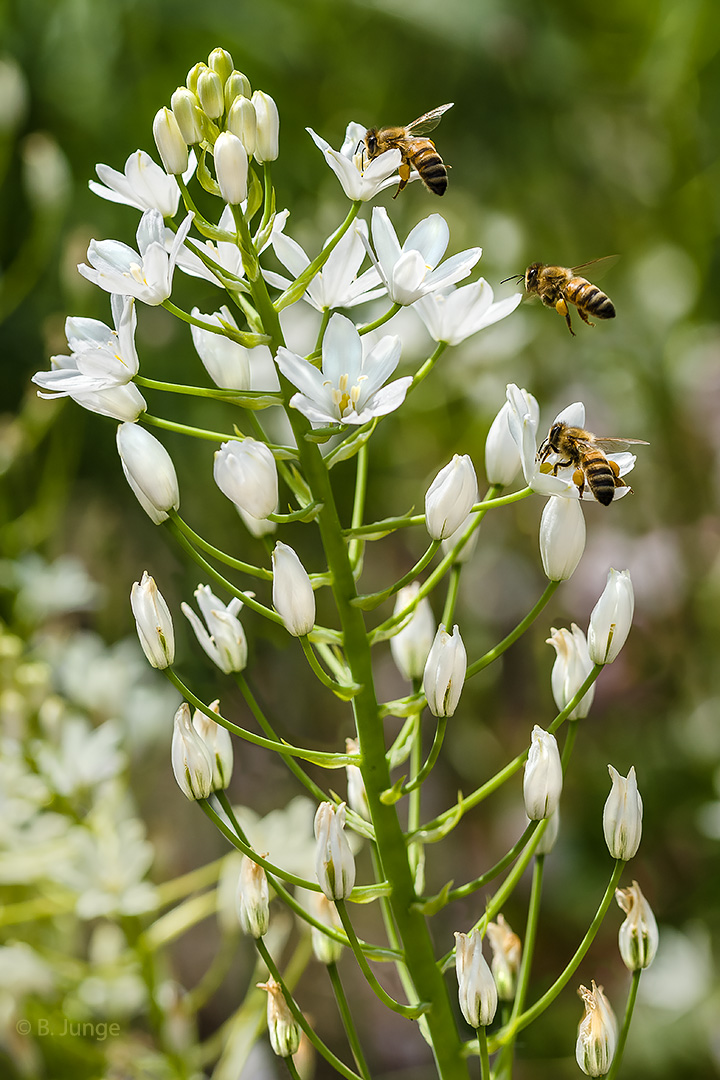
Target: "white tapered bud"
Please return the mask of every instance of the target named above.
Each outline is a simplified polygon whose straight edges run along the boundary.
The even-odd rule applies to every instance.
[[[521,466],[520,452],[510,430],[509,419],[511,408],[510,402],[506,401],[494,419],[487,436],[485,451],[485,471],[488,482],[493,485],[506,486],[513,482]],[[533,416],[536,424],[539,418],[539,409],[536,399],[524,389],[518,391],[529,415]]]
[[[435,636],[435,621],[429,600],[425,597],[417,603],[409,620],[390,640],[390,646],[393,659],[402,676],[410,682],[422,678],[427,658]],[[395,616],[407,608],[416,598],[420,588],[419,583],[415,582],[400,589],[397,595],[394,611]]]
[[[638,849],[642,834],[643,802],[638,790],[635,769],[631,767],[625,779],[609,764],[608,768],[612,783],[611,791],[605,804],[603,815],[603,826],[604,834],[609,851],[613,858],[628,861],[634,857]]]
[[[535,724],[532,732],[530,749],[525,767],[523,783],[523,793],[527,817],[531,820],[541,820],[551,816],[558,805],[562,789],[563,777],[559,752],[554,736]]]
[[[278,488],[277,469],[273,455],[265,443],[246,437],[243,441],[233,440],[223,443],[214,456],[213,476],[216,484],[227,498],[256,518],[264,518],[275,511],[278,499]]]
[[[657,923],[653,912],[636,881],[633,881],[631,887],[624,889],[616,889],[615,896],[617,903],[626,914],[626,918],[620,927],[618,940],[621,956],[628,970],[632,972],[649,967],[653,960],[657,951],[659,940]]]
[[[241,140],[229,131],[225,131],[218,136],[213,151],[217,178],[223,199],[230,205],[240,205],[247,197],[248,158],[246,150]]]
[[[554,847],[559,833],[560,817],[559,805],[550,816],[544,829],[541,837],[535,849],[535,853],[538,857],[550,854]]]
[[[182,134],[177,120],[172,110],[164,106],[157,113],[153,122],[153,136],[164,167],[168,174],[176,175],[184,173],[188,166],[188,148]]]
[[[281,617],[286,628],[293,636],[300,637],[308,634],[314,625],[316,608],[314,595],[310,579],[297,554],[291,547],[278,540],[272,554],[273,578],[272,598],[275,609]]]
[[[124,474],[141,506],[156,525],[168,519],[169,511],[178,509],[180,502],[178,479],[171,457],[159,441],[145,429],[134,423],[125,422],[117,428],[116,442]]]
[[[196,92],[203,110],[210,119],[217,119],[224,113],[224,102],[223,81],[217,73],[207,67],[199,73]]]
[[[346,899],[352,891],[355,880],[355,864],[353,855],[344,832],[345,820],[345,804],[336,805],[328,801],[319,804],[314,821],[314,829],[316,840],[316,861],[315,865],[318,882],[324,894],[330,899]]]
[[[450,463],[440,470],[427,491],[425,501],[425,514],[427,530],[433,539],[440,540],[450,537],[464,521],[478,497],[477,478],[470,456],[456,454]]]
[[[591,614],[587,636],[590,659],[595,663],[604,664],[614,661],[626,640],[631,626],[634,610],[634,595],[629,570],[619,572],[611,568],[608,575],[606,587]]]
[[[249,79],[242,73],[233,69],[225,85],[224,90],[226,111],[230,109],[234,101],[239,97],[251,98],[252,91]]]
[[[542,515],[539,533],[539,544],[544,572],[550,581],[560,581],[569,579],[574,572],[584,552],[586,540],[586,524],[579,500],[550,495]]]
[[[565,628],[557,629],[552,626],[550,638],[546,639],[546,643],[552,645],[556,652],[556,656],[551,675],[551,684],[554,700],[559,711],[563,711],[579,690],[593,669],[593,664],[590,659],[586,640],[582,630],[573,622],[570,630]],[[593,684],[575,708],[570,713],[567,719],[574,720],[586,717],[593,702],[595,689]]]
[[[230,732],[225,727],[213,720],[200,710],[195,710],[193,717],[193,727],[206,745],[211,758],[213,771],[212,780],[212,791],[223,790],[228,787],[232,776],[233,766],[233,750]],[[211,711],[219,715],[219,699],[209,705]]]
[[[329,936],[313,926],[311,932],[311,939],[313,952],[317,960],[326,965],[337,962],[342,954],[344,946],[337,940]],[[322,893],[312,892],[310,896],[310,911],[317,921],[329,928],[336,930],[343,929],[335,904]]]
[[[364,780],[360,768],[356,765],[350,764],[346,766],[347,788],[347,804],[355,813],[369,821],[371,817]],[[346,754],[356,754],[360,751],[358,739],[346,738]]]
[[[184,141],[189,146],[198,144],[202,139],[202,115],[196,95],[185,87],[178,87],[171,97],[171,106]]]
[[[496,922],[487,922],[487,935],[492,951],[491,969],[500,1000],[511,1001],[515,995],[518,974],[522,953],[522,945],[519,936],[514,933],[502,914],[498,914]]]
[[[273,98],[261,91],[255,91],[251,99],[256,113],[256,141],[255,154],[256,160],[260,163],[270,162],[278,158],[279,148],[279,116],[277,106]]]
[[[454,626],[452,635],[448,634],[442,623],[438,629],[426,662],[423,677],[423,689],[431,712],[437,717],[449,717],[453,715],[457,707],[464,683],[467,666],[467,654],[457,625]]]
[[[169,609],[153,578],[144,570],[140,583],[134,582],[131,591],[131,605],[141,646],[148,660],[153,667],[163,669],[171,665],[174,659],[174,629]]]
[[[282,987],[271,977],[266,984],[257,984],[257,987],[266,991],[268,995],[267,1006],[267,1023],[268,1033],[273,1051],[278,1056],[283,1058],[292,1057],[297,1051],[300,1044],[301,1033],[299,1026],[294,1018],[284,997]]]
[[[257,126],[255,110],[251,100],[244,96],[237,96],[230,107],[227,122],[227,130],[239,138],[249,157],[255,153],[256,141],[256,130]]]
[[[205,743],[193,726],[188,703],[183,703],[175,713],[171,752],[171,762],[176,781],[187,798],[193,800],[208,798],[213,789],[213,765],[209,751]]]
[[[230,53],[223,48],[217,47],[208,55],[208,67],[220,77],[223,87],[233,70],[233,59]]]
[[[256,939],[264,937],[267,933],[269,925],[269,887],[264,869],[247,856],[243,855],[238,882],[236,897],[236,908],[241,928],[245,934]]]
[[[585,1013],[579,1025],[576,1046],[576,1060],[582,1071],[590,1077],[602,1077],[610,1070],[617,1042],[617,1023],[612,1009],[603,992],[603,986],[597,986],[593,979],[590,990],[581,985],[578,992],[583,1001]]]
[[[482,938],[479,930],[475,929],[469,934],[455,932],[456,946],[456,971],[458,983],[459,1004],[466,1022],[473,1028],[490,1025],[495,1015],[498,1001],[498,992],[491,970],[484,958],[482,950]]]

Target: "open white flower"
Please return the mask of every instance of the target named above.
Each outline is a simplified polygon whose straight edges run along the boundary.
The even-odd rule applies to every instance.
[[[437,291],[455,283],[468,275],[481,256],[482,248],[472,248],[450,257],[446,262],[438,266],[447,248],[449,240],[449,226],[440,214],[432,214],[414,227],[401,247],[386,210],[377,206],[372,212],[372,236],[374,251],[367,240],[364,241],[369,255],[387,289],[390,299],[396,304],[409,305],[429,293]]]
[[[33,377],[33,383],[52,393],[39,393],[40,397],[84,395],[127,384],[138,371],[139,365],[134,339],[137,318],[133,297],[112,294],[111,301],[115,330],[96,319],[70,317],[66,320],[65,329],[71,356],[56,356],[51,358],[53,369],[47,372],[38,372]]]
[[[351,200],[369,201],[379,192],[388,187],[396,185],[399,181],[397,170],[401,161],[401,152],[396,149],[389,150],[368,162],[364,147],[364,139],[367,127],[356,122],[350,122],[347,127],[344,143],[339,151],[333,149],[328,142],[310,128],[306,129],[324,156],[327,163],[338,178],[345,194]],[[416,174],[410,176],[411,180],[416,178]]]
[[[140,210],[157,209],[165,219],[175,216],[179,203],[180,191],[175,177],[167,174],[145,151],[138,149],[127,158],[123,173],[99,162],[95,168],[101,183],[90,180],[87,185],[97,195],[109,201],[131,206]],[[191,177],[196,165],[195,156],[191,151],[188,168],[183,177],[186,182]]]
[[[384,295],[385,289],[375,268],[370,268],[358,277],[358,271],[366,256],[364,241],[367,235],[366,222],[357,222],[339,241],[329,256],[325,264],[309,284],[303,298],[319,311],[337,308],[349,308]],[[278,259],[295,278],[299,277],[312,262],[309,257],[298,243],[282,232],[276,232],[272,238],[272,245]],[[285,290],[292,282],[283,276],[269,271],[263,274],[268,283]]]
[[[179,227],[169,252],[165,248],[165,231],[162,214],[155,208],[144,212],[137,231],[138,252],[117,240],[91,241],[86,255],[91,265],[79,264],[78,269],[82,276],[109,292],[132,296],[151,306],[161,305],[171,294],[173,273],[178,254],[192,223],[193,213],[188,214]]]
[[[384,336],[366,356],[362,341],[353,323],[337,312],[330,319],[322,347],[322,371],[303,358],[282,347],[277,351],[277,363],[282,373],[300,391],[291,398],[290,404],[308,418],[314,427],[332,423],[362,424],[374,417],[386,415],[401,406],[412,380],[411,376],[400,378],[385,386],[386,381],[396,368],[400,358],[401,344],[398,336]]]
[[[469,337],[511,314],[522,300],[523,294],[518,293],[495,303],[493,290],[485,279],[481,278],[477,281],[459,288],[450,287],[423,297],[415,303],[414,307],[434,341],[457,345]]]
[[[198,617],[192,608],[185,602],[181,603],[181,610],[189,621],[202,648],[212,661],[226,674],[243,670],[247,662],[247,641],[242,625],[237,617],[243,605],[239,598],[233,597],[226,606],[212,591],[209,585],[198,585],[194,594],[206,625]]]
[[[567,498],[580,498],[579,488],[573,479],[576,469],[574,465],[558,469],[557,475],[542,470],[537,457],[537,434],[538,422],[536,413],[529,406],[528,395],[514,384],[509,384],[507,388],[507,399],[510,404],[509,424],[511,432],[520,452],[522,467],[527,485],[540,494],[561,496]],[[573,427],[583,428],[585,424],[585,408],[582,402],[574,402],[559,413],[552,424],[561,422]],[[607,459],[616,463],[621,477],[631,471],[636,461],[635,455],[627,452],[606,454]],[[630,491],[629,487],[615,488],[614,499],[622,498]],[[587,484],[581,498],[592,501],[594,497]],[[548,460],[550,467],[554,466],[558,455],[552,454]]]
[[[193,240],[193,247],[183,246],[178,253],[176,260],[177,266],[185,273],[193,277],[198,277],[217,285],[220,278],[203,263],[193,249],[199,250],[220,267],[220,274],[224,272],[234,278],[244,278],[244,271],[240,249],[234,240],[206,241]],[[272,241],[275,234],[283,231],[290,211],[284,210],[274,215],[270,234],[258,248],[258,254],[262,253]],[[236,232],[231,206],[226,206],[218,222],[218,229],[228,232],[234,236]],[[171,249],[175,239],[170,229],[166,230],[165,237],[166,248]],[[241,208],[246,209],[244,203]]]
[[[147,404],[143,396],[133,382],[114,386],[99,390],[65,390],[66,395],[72,398],[76,403],[89,411],[121,421],[133,423],[147,408]],[[71,357],[53,357],[54,370],[51,374],[67,369],[74,376],[77,371]],[[49,398],[61,395],[45,394],[38,392],[38,396]]]

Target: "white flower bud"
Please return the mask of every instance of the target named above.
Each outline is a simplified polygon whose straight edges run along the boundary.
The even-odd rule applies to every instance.
[[[239,97],[244,97],[250,99],[252,93],[250,81],[244,74],[234,69],[226,81],[224,90],[225,98],[226,111],[230,110],[233,102]]]
[[[456,946],[456,970],[460,1008],[465,1019],[472,1028],[490,1025],[497,1009],[498,995],[493,975],[482,953],[482,940],[479,930],[475,929],[469,935],[455,932]]]
[[[586,1075],[593,1077],[602,1077],[609,1071],[615,1051],[617,1040],[617,1023],[613,1012],[601,986],[597,986],[593,979],[590,991],[583,985],[577,990],[583,1001],[585,1013],[579,1025],[576,1047],[576,1059],[579,1066]]]
[[[171,762],[176,781],[187,798],[193,800],[208,798],[213,789],[213,765],[208,747],[192,725],[190,708],[187,703],[183,703],[175,713],[171,752]]]
[[[220,450],[215,453],[213,474],[216,484],[227,498],[256,518],[265,518],[274,511],[278,501],[278,489],[277,470],[274,458],[267,445],[249,437],[241,441],[232,440],[222,444]]]
[[[316,841],[316,874],[320,887],[328,899],[345,899],[351,894],[355,879],[355,868],[354,857],[344,832],[345,820],[345,804],[335,805],[329,801],[319,804],[314,821],[314,830]]]
[[[224,101],[223,82],[217,73],[206,67],[198,75],[196,92],[203,110],[210,119],[217,119],[224,113]]]
[[[233,71],[233,60],[231,54],[223,48],[217,47],[209,54],[208,61],[208,65],[211,70],[217,73],[224,85]]]
[[[141,581],[133,584],[131,591],[131,605],[141,646],[148,660],[153,667],[163,669],[171,665],[174,659],[174,629],[169,609],[153,578],[144,570]]]
[[[298,1050],[301,1036],[300,1029],[291,1012],[284,997],[282,989],[279,983],[271,977],[268,982],[263,984],[257,984],[258,988],[265,990],[268,994],[267,1009],[267,1027],[272,1049],[277,1056],[284,1058],[292,1057]]]
[[[189,146],[196,145],[202,141],[202,117],[197,96],[185,87],[178,87],[171,97],[171,107],[178,124],[180,131],[185,142]]]
[[[408,622],[390,640],[390,646],[393,659],[402,676],[410,682],[422,678],[427,658],[435,636],[435,621],[429,600],[425,597],[418,602]],[[415,582],[399,590],[394,608],[394,614],[401,612],[415,599],[420,588],[419,583]]]
[[[193,716],[193,727],[205,744],[210,754],[213,769],[212,784],[212,791],[223,790],[227,788],[231,780],[233,768],[233,750],[230,732],[223,726],[214,721],[201,711],[197,709]],[[219,700],[215,700],[209,706],[212,711],[219,714]]]
[[[443,556],[449,554],[476,517],[476,513],[471,512],[467,516],[450,536],[442,540],[441,549]],[[455,562],[458,564],[463,564],[469,561],[476,549],[479,537],[479,525],[473,532],[463,547],[455,556]]]
[[[227,121],[227,130],[239,138],[244,146],[248,156],[252,156],[255,152],[256,142],[256,117],[254,105],[248,97],[238,96],[234,100],[229,110]]]
[[[649,967],[655,956],[659,942],[659,936],[657,924],[653,911],[643,894],[637,882],[633,881],[631,887],[624,889],[616,889],[615,896],[617,903],[627,916],[619,929],[619,949],[624,963],[631,972]]]
[[[347,803],[351,809],[361,817],[369,821],[371,817],[364,780],[360,768],[356,765],[346,765],[347,789]],[[357,739],[346,738],[346,754],[355,754],[359,752],[359,743]]]
[[[446,632],[442,623],[439,627],[426,661],[423,677],[423,687],[430,710],[437,717],[452,716],[456,710],[464,683],[467,666],[467,654],[457,625],[454,626],[452,636]]]
[[[553,696],[558,710],[563,711],[576,694],[591,672],[594,665],[589,656],[586,640],[582,630],[573,622],[570,630],[563,628],[559,629],[551,628],[551,637],[545,641],[556,649],[556,658],[552,669],[551,682]],[[595,689],[593,684],[567,719],[574,720],[586,717],[593,702]]]
[[[243,628],[237,616],[243,605],[241,601],[234,596],[226,606],[212,592],[210,586],[199,585],[194,594],[207,625],[207,629],[189,605],[183,602],[181,609],[191,624],[201,646],[213,662],[226,674],[244,670],[247,662],[247,642]]]
[[[160,524],[168,518],[170,510],[178,510],[180,502],[178,479],[171,457],[159,441],[145,429],[133,423],[122,423],[117,430],[116,441],[124,474],[130,486],[142,507],[155,524]]]
[[[300,637],[308,634],[314,625],[316,608],[314,595],[309,577],[295,551],[289,546],[278,540],[272,554],[273,577],[272,598],[275,609],[281,617],[286,628],[293,636]]]
[[[608,575],[606,587],[591,614],[587,635],[589,654],[592,661],[599,664],[611,663],[618,655],[628,636],[632,621],[634,609],[634,595],[629,570],[619,572],[611,568]]]
[[[312,926],[311,933],[311,939],[313,952],[317,960],[326,965],[337,963],[343,951],[343,944]],[[331,929],[343,929],[335,904],[322,893],[313,892],[309,894],[311,914],[321,923]]]
[[[206,64],[202,62],[197,62],[189,71],[186,78],[186,86],[192,93],[197,95],[197,87],[200,74],[208,69]]]
[[[477,479],[471,459],[468,455],[461,456],[456,454],[450,463],[440,470],[427,491],[425,501],[426,526],[432,539],[440,540],[451,536],[465,519],[478,498]]]
[[[192,324],[191,331],[194,346],[206,370],[217,386],[226,389],[249,390],[252,384],[251,361],[255,350],[246,348],[228,337]],[[210,315],[204,314],[196,307],[191,308],[191,315],[196,319],[219,328],[225,323],[237,329],[235,322],[227,306],[223,305],[220,310]],[[265,346],[259,346],[258,350],[263,350]]]
[[[487,437],[485,449],[485,471],[488,482],[493,485],[507,486],[513,482],[521,466],[521,459],[519,449],[510,429],[509,419],[512,409],[510,402],[506,401],[493,421]],[[539,418],[539,409],[536,399],[525,390],[518,390],[527,409],[537,425]]]
[[[634,766],[630,768],[627,778],[623,777],[609,764],[608,768],[612,783],[611,791],[604,808],[603,817],[603,826],[606,842],[610,853],[613,858],[627,861],[634,857],[639,847],[642,831],[643,802],[638,790]]]
[[[256,939],[264,937],[268,933],[269,921],[269,891],[267,879],[264,869],[247,856],[243,855],[236,894],[236,908],[241,928],[244,933]]]
[[[536,856],[544,856],[550,854],[554,847],[558,836],[560,821],[559,805],[550,816],[544,829],[542,836],[535,849]]]
[[[530,749],[524,772],[523,793],[527,817],[531,820],[540,820],[550,817],[558,806],[563,784],[563,775],[560,757],[555,737],[536,724],[532,732]]]
[[[579,500],[554,496],[550,496],[542,514],[539,533],[539,545],[544,572],[550,581],[560,581],[569,579],[575,570],[585,549],[586,535],[586,526]]]
[[[277,524],[271,520],[266,518],[256,518],[241,507],[235,506],[245,526],[253,537],[259,538],[277,531]]]
[[[240,139],[229,131],[225,131],[218,136],[213,151],[217,178],[223,199],[230,205],[240,205],[247,197],[248,156],[244,146]]]
[[[260,164],[277,159],[279,151],[279,118],[277,106],[273,98],[261,91],[255,91],[251,98],[256,114],[256,140],[255,157]]]
[[[184,173],[188,166],[188,149],[177,120],[173,112],[168,107],[163,107],[157,113],[153,122],[153,136],[164,167],[168,174],[175,175]]]
[[[487,935],[492,951],[491,969],[500,1000],[509,1001],[513,1000],[516,991],[518,974],[522,953],[521,941],[518,935],[514,933],[502,914],[498,914],[497,922],[487,922]]]

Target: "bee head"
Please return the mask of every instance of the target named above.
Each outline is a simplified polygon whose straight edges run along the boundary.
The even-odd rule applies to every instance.
[[[537,288],[538,278],[538,274],[542,264],[538,262],[530,265],[525,272],[524,279],[525,287],[527,291],[532,291]]]
[[[560,441],[564,429],[566,425],[562,422],[555,422],[550,429],[547,439],[547,443],[556,453],[560,448]]]
[[[377,153],[378,146],[377,133],[377,129],[370,129],[366,132],[364,141],[369,155],[371,157]]]

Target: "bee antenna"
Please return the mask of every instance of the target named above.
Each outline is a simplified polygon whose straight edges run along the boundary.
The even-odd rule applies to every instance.
[[[504,279],[500,283],[502,284],[507,282],[513,280],[520,282],[524,277],[524,273],[516,275],[512,275]]]

